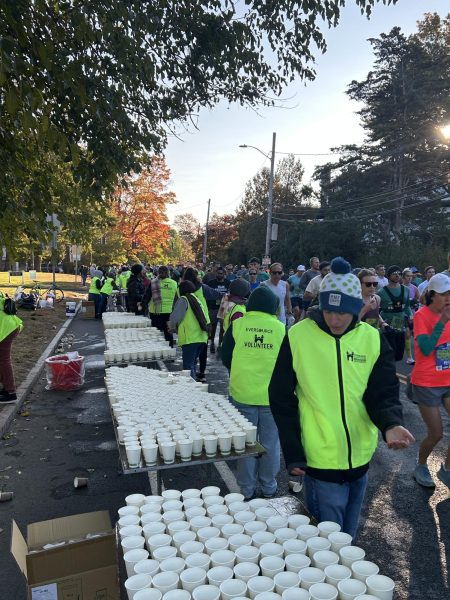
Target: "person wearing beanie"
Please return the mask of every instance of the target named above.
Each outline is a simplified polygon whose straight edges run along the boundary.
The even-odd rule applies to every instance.
[[[350,264],[339,256],[331,262],[331,271],[322,281],[319,293],[319,307],[308,311],[308,317],[290,328],[281,347],[269,386],[270,407],[278,428],[282,448],[288,471],[292,476],[303,476],[307,508],[318,521],[330,520],[339,523],[343,531],[355,537],[367,483],[369,464],[378,444],[378,430],[390,449],[407,448],[415,439],[403,425],[402,407],[399,398],[399,386],[392,349],[378,330],[359,320],[358,316],[363,305],[360,282],[352,272]]]
[[[221,320],[221,337],[219,341],[219,347],[221,344],[224,336],[229,327],[231,322],[242,317],[245,313],[247,300],[250,293],[250,283],[243,279],[237,279],[230,283],[229,293],[222,300],[221,307],[218,318]]]
[[[230,373],[229,393],[231,402],[257,429],[257,439],[267,452],[259,458],[251,457],[239,459],[237,469],[237,480],[246,501],[256,494],[258,485],[264,497],[273,497],[277,491],[277,482],[276,478],[280,468],[280,446],[277,428],[270,409],[269,402],[268,387],[285,332],[285,328],[278,318],[279,299],[268,287],[261,286],[252,292],[248,300],[245,313],[240,319],[232,320],[223,340],[221,358]]]
[[[381,289],[378,294],[380,298],[380,314],[383,320],[388,324],[389,329],[384,333],[388,340],[394,351],[395,360],[402,360],[405,351],[406,335],[405,330],[412,316],[412,312],[410,306],[410,299],[409,288],[401,284],[402,270],[398,265],[393,265],[388,268],[386,274],[389,283]]]
[[[131,274],[127,281],[128,306],[128,310],[135,313],[135,315],[144,315],[144,310],[143,301],[145,292],[145,288],[142,281],[143,275],[143,264],[134,264],[131,268]]]

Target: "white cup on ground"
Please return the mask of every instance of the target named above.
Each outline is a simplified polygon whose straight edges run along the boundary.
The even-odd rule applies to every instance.
[[[235,578],[247,582],[251,579],[259,575],[260,569],[258,564],[252,563],[237,563],[233,569]]]
[[[339,582],[340,581],[351,578],[352,572],[349,568],[343,565],[337,564],[327,565],[324,570],[326,578],[325,582],[336,587]]]
[[[364,560],[365,555],[365,551],[361,548],[357,546],[343,546],[339,551],[340,560],[341,564],[350,568],[354,562]]]
[[[179,557],[174,557],[163,560],[160,564],[160,572],[170,572],[177,573],[179,576],[185,568],[185,560]]]
[[[275,533],[276,530],[287,527],[288,523],[288,521],[287,517],[285,517],[278,515],[277,515],[269,517],[266,521],[266,522],[268,529],[271,533]]]
[[[153,522],[145,523],[141,518],[141,522],[146,524],[143,524],[143,534],[147,541],[149,537],[159,534],[164,534],[166,531],[166,525],[161,522]]]
[[[192,460],[193,441],[191,438],[187,438],[182,441],[179,441],[178,443],[180,451],[180,457],[182,462],[186,462]]]
[[[216,567],[223,566],[228,567],[232,569],[234,566],[236,557],[234,552],[225,548],[224,550],[220,550],[216,551],[211,554],[211,563],[212,567]]]
[[[375,596],[381,600],[392,600],[395,586],[395,582],[390,578],[386,576],[377,574],[369,576],[366,581],[367,589],[368,593]]]
[[[158,523],[162,522],[163,518],[163,515],[159,512],[145,512],[145,513],[141,515],[140,520],[143,526],[153,522],[158,522]]]
[[[308,516],[301,514],[293,514],[295,515],[290,515],[288,518],[288,527],[295,529],[303,525],[307,525],[310,524],[310,520]]]
[[[147,543],[151,553],[153,553],[156,548],[163,546],[170,546],[172,541],[172,537],[167,534],[157,534],[148,538]]]
[[[192,455],[195,456],[200,456],[202,452],[203,448],[203,436],[200,434],[193,434],[191,435],[192,443]]]
[[[224,538],[229,539],[232,535],[242,534],[245,528],[241,525],[236,523],[231,523],[229,524],[225,524],[221,529],[221,533]]]
[[[190,592],[187,591],[182,589],[176,589],[165,593],[163,597],[163,600],[190,600],[191,596]]]
[[[251,600],[255,600],[256,596],[261,593],[266,592],[273,592],[275,585],[273,579],[265,576],[257,576],[248,580],[247,583],[248,593],[251,599]]]
[[[290,588],[299,587],[300,583],[300,578],[298,573],[291,572],[287,571],[277,573],[274,577],[275,589],[276,593],[282,595],[285,590]]]
[[[251,536],[252,538],[252,544],[256,547],[260,548],[263,545],[269,543],[275,543],[275,536],[273,533],[266,531],[260,531],[255,533]]]
[[[145,544],[145,538],[141,535],[137,536],[132,536],[126,537],[121,540],[121,545],[124,553],[130,550],[137,549],[143,549]]]
[[[260,549],[253,546],[246,545],[239,547],[235,550],[236,561],[237,563],[248,562],[258,564],[260,555]]]
[[[142,548],[143,549],[133,549],[128,551],[124,553],[124,559],[126,570],[128,577],[130,577],[135,574],[134,570],[134,566],[141,561],[147,559],[149,555],[148,551]]]
[[[212,585],[202,585],[193,590],[192,594],[193,600],[219,600],[221,595],[219,587]]]
[[[365,584],[358,580],[349,578],[351,579],[344,579],[338,583],[337,588],[339,591],[339,596],[340,600],[353,600],[359,596],[365,593],[367,589]]]
[[[240,511],[234,514],[234,518],[235,522],[245,526],[246,523],[251,522],[256,520],[256,516],[254,512],[252,511]]]
[[[283,592],[282,596],[282,600],[310,600],[310,596],[309,591],[301,588],[289,588]]]
[[[191,567],[193,568],[188,568],[181,572],[180,576],[180,580],[182,588],[192,594],[193,590],[201,585],[205,585],[207,580],[207,574],[206,570],[199,567]]]
[[[257,509],[261,508],[270,506],[268,500],[261,498],[253,498],[255,499],[249,501],[249,507],[254,513]]]
[[[182,544],[186,543],[184,542],[195,541],[196,539],[196,533],[190,530],[186,530],[184,531],[178,531],[173,534],[173,543],[177,550],[180,550]]]
[[[286,570],[289,571],[299,573],[303,569],[309,567],[311,564],[311,559],[304,554],[290,554],[285,556],[285,560]]]
[[[284,571],[285,563],[282,557],[276,556],[266,556],[261,559],[259,564],[263,576],[269,577],[273,579],[277,573],[280,573]]]
[[[205,543],[208,539],[212,538],[216,538],[220,536],[220,529],[212,526],[210,525],[211,526],[203,527],[197,530],[197,537],[200,542]]]
[[[194,506],[184,511],[185,512],[185,516],[188,521],[190,521],[194,518],[198,516],[206,516],[206,509],[202,506]]]
[[[175,536],[176,533],[183,531],[188,531],[189,529],[189,523],[186,521],[171,521],[173,522],[167,524],[167,530],[170,535]]]
[[[366,583],[367,578],[372,575],[377,575],[379,572],[379,567],[374,563],[370,561],[363,560],[359,561],[356,561],[352,564],[351,569],[352,573],[352,577],[361,581],[364,583]]]
[[[274,531],[275,539],[276,537],[276,542],[283,545],[286,541],[290,540],[294,540],[298,541],[296,532],[294,529],[287,527],[284,527],[277,529]]]
[[[316,583],[309,588],[309,592],[312,600],[336,600],[338,596],[338,590],[333,586],[329,584],[325,583]]]
[[[256,518],[259,521],[266,523],[268,518],[275,516],[277,516],[277,514],[276,510],[269,506],[265,506],[265,507],[258,508],[255,510]]]
[[[352,542],[352,536],[344,532],[333,532],[328,535],[328,538],[331,543],[331,550],[338,553],[340,549],[346,546],[350,546]]]
[[[197,567],[202,569],[206,571],[210,569],[211,560],[209,555],[202,553],[195,553],[187,556],[185,560],[187,568],[193,568]]]
[[[250,521],[245,523],[244,526],[244,532],[248,535],[252,536],[255,533],[259,531],[267,531],[267,525],[261,521],[253,520],[255,521]]]
[[[221,566],[211,568],[207,572],[207,578],[210,585],[215,585],[220,588],[220,584],[224,581],[228,580],[233,578],[233,572],[232,568]]]
[[[177,557],[177,549],[172,546],[162,546],[155,549],[152,553],[152,557],[159,562],[161,562],[167,559]]]
[[[163,491],[162,491],[161,495],[164,500],[162,501],[169,500],[180,500],[181,496],[181,491],[176,489],[167,489]]]
[[[152,578],[146,574],[138,574],[127,578],[125,582],[125,587],[128,596],[128,600],[133,600],[136,592],[142,590],[146,588],[150,588],[152,582]]]
[[[247,589],[247,585],[244,581],[236,579],[229,579],[221,583],[220,588],[222,600],[232,600],[233,598],[242,597],[246,595]]]
[[[187,556],[191,554],[204,553],[204,544],[200,542],[196,541],[190,541],[183,543],[180,547],[179,552],[182,558],[186,560]]]
[[[227,550],[229,546],[229,543],[227,539],[220,537],[210,537],[204,542],[205,546],[205,550],[207,554],[211,556],[214,552],[219,551]]]
[[[317,583],[324,583],[325,579],[325,573],[321,570],[314,567],[308,567],[303,569],[299,572],[300,580],[300,586],[304,589],[309,590],[311,586]]]
[[[261,557],[263,558],[267,556],[276,556],[282,558],[284,551],[282,544],[272,543],[261,544],[260,548]]]
[[[139,591],[135,593],[134,598],[133,600],[161,600],[162,598],[162,593],[158,590],[154,588],[146,588],[144,589]]]
[[[178,588],[179,580],[179,576],[177,573],[169,572],[161,572],[152,577],[152,587],[153,587],[161,591],[162,595],[167,592]]]
[[[312,565],[324,571],[327,566],[339,563],[339,555],[329,550],[320,550],[315,552],[312,558]]]
[[[190,525],[190,529],[196,533],[202,528],[209,527],[211,524],[211,520],[210,518],[205,516],[198,515],[190,519],[189,523]]]
[[[225,495],[224,499],[227,506],[236,502],[243,502],[244,500],[244,495],[239,493],[230,493],[226,495]]]
[[[205,507],[207,507],[215,505],[223,505],[224,503],[224,499],[222,496],[218,495],[209,495],[204,498],[204,503]]]
[[[214,505],[209,505],[206,510],[207,511],[207,515],[211,518],[218,515],[228,514],[228,509],[226,505],[222,504],[212,504]]]
[[[302,525],[298,527],[297,527],[296,531],[298,536],[298,539],[300,539],[306,542],[309,539],[313,537],[319,537],[319,531],[317,527],[313,525],[309,524],[310,525]]]
[[[159,572],[159,561],[152,559],[144,559],[134,564],[134,574],[147,574],[152,577]]]
[[[145,503],[140,509],[140,515],[143,516],[144,514],[151,513],[161,513],[161,504],[157,503]]]
[[[255,597],[255,600],[281,600],[281,595],[280,595],[275,592],[262,592]]]
[[[164,513],[165,512],[166,512],[174,510],[179,510],[179,511],[183,509],[183,503],[179,500],[166,500],[162,505],[161,507]]]
[[[203,507],[203,501],[204,500],[199,497],[191,497],[193,498],[188,498],[184,500],[183,501],[183,505],[185,510],[187,510],[195,506]]]
[[[285,557],[291,554],[306,554],[307,548],[306,541],[296,539],[286,540],[283,544],[284,554]]]
[[[231,549],[234,553],[237,548],[244,546],[250,546],[252,543],[252,538],[245,534],[242,533],[238,534],[231,535],[228,539],[230,551]]]
[[[329,534],[335,532],[339,532],[341,531],[341,527],[338,523],[331,521],[321,521],[323,522],[319,522],[317,526],[319,530],[319,536],[322,537],[328,537]]]

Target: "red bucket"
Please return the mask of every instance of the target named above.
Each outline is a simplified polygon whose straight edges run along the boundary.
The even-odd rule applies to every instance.
[[[48,389],[57,390],[77,390],[84,382],[84,374],[85,370],[84,361],[84,357],[79,355],[72,357],[66,354],[48,357],[45,362],[46,366],[46,373],[48,384]]]

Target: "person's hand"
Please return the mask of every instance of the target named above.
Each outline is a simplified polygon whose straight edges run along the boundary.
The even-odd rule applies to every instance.
[[[396,426],[387,430],[385,434],[386,441],[388,448],[396,450],[406,448],[411,444],[415,442],[415,438],[407,429],[402,426]]]
[[[295,467],[291,469],[290,474],[290,475],[297,476],[304,476],[306,472],[298,467]]]

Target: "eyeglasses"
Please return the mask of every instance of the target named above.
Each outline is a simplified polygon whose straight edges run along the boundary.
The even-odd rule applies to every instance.
[[[257,273],[255,272],[249,272],[249,275],[257,275]]]
[[[378,282],[363,282],[364,285],[368,287],[372,287],[370,286],[376,287],[378,286]]]
[[[281,271],[271,271],[271,274],[275,274],[282,275],[283,272]]]

